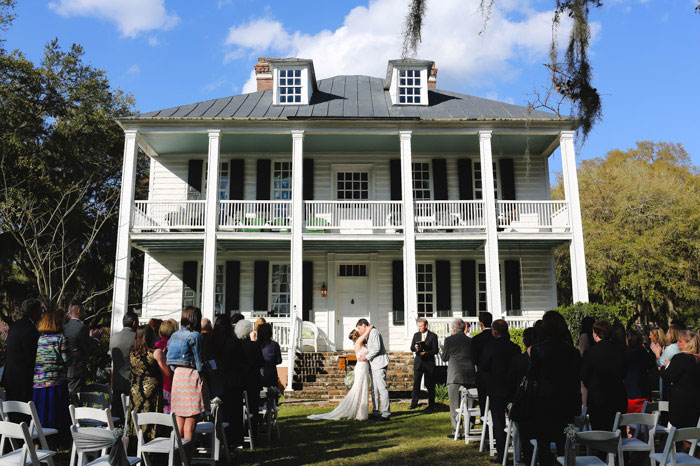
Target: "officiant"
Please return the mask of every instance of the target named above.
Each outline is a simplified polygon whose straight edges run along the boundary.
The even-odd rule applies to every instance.
[[[411,409],[417,408],[420,395],[421,381],[424,376],[424,382],[428,392],[428,410],[431,411],[435,409],[435,357],[438,352],[438,339],[436,334],[428,330],[428,322],[426,318],[419,318],[417,323],[419,331],[415,333],[412,340],[411,347],[411,351],[415,353],[414,362],[414,381],[412,395]]]

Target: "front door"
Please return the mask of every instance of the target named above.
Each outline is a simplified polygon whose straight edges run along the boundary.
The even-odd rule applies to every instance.
[[[336,348],[346,350],[352,350],[354,346],[352,341],[347,337],[356,326],[357,322],[360,318],[370,319],[369,297],[370,293],[368,270],[368,266],[364,264],[341,264],[337,265],[335,285],[336,301]]]

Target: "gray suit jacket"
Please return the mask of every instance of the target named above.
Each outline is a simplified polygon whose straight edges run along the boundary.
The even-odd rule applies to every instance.
[[[448,363],[447,376],[447,384],[475,385],[475,373],[473,361],[471,359],[472,347],[472,339],[462,332],[458,333],[446,338],[442,352],[442,359]]]
[[[71,361],[67,373],[69,389],[70,392],[77,392],[81,390],[87,376],[87,365],[88,355],[96,349],[98,341],[89,336],[89,329],[80,320],[71,318],[66,324],[64,334],[68,342],[71,354]]]
[[[389,363],[389,359],[384,346],[382,337],[377,329],[373,328],[370,333],[367,340],[367,344],[368,352],[366,357],[370,364],[371,369],[374,370],[385,368]]]
[[[125,328],[111,336],[110,344],[110,353],[112,358],[113,370],[113,392],[128,392],[130,389],[130,351],[135,338],[135,331],[129,328]]]

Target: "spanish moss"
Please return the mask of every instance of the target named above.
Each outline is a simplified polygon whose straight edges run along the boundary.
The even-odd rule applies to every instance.
[[[405,58],[410,56],[414,57],[417,53],[417,49],[422,39],[421,35],[426,9],[426,0],[412,0],[409,9],[406,19],[403,34],[403,44],[402,57]]]

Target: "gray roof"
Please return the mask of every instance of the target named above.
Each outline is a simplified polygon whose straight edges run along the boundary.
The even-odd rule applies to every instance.
[[[313,94],[309,105],[273,105],[271,90],[221,98],[144,113],[125,118],[132,119],[394,119],[445,120],[508,120],[512,119],[561,120],[558,116],[552,113],[535,110],[528,115],[526,107],[438,89],[428,89],[428,106],[412,105],[392,105],[389,92],[384,90],[383,78],[353,75],[349,76],[338,76],[318,81],[318,89]]]

